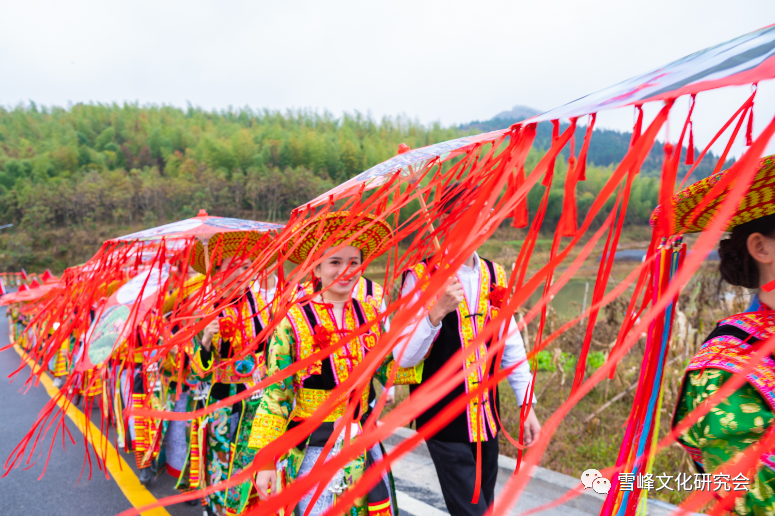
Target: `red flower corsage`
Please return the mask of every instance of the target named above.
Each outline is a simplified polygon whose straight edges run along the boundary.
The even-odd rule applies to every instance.
[[[326,348],[330,346],[333,333],[329,329],[324,326],[320,325],[316,325],[314,328],[314,334],[315,332],[314,340],[321,350]]]
[[[235,322],[230,318],[219,318],[219,332],[222,340],[231,340],[235,336],[237,328]]]
[[[509,295],[509,289],[505,287],[495,285],[493,289],[489,294],[489,300],[492,306],[499,309],[507,302]]]

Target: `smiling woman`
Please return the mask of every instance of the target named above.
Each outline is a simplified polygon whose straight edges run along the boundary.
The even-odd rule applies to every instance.
[[[260,452],[282,436],[305,424],[334,391],[378,344],[384,329],[384,318],[372,304],[352,298],[352,290],[360,281],[362,263],[371,259],[390,241],[391,228],[371,215],[357,216],[348,212],[337,212],[313,218],[299,227],[298,237],[290,244],[293,262],[304,263],[311,254],[322,250],[322,260],[313,270],[320,288],[311,300],[299,302],[292,306],[270,340],[267,357],[267,372],[270,376],[323,350],[330,350],[330,355],[265,390],[253,423],[250,446]],[[329,458],[338,454],[347,438],[354,439],[361,435],[363,425],[371,414],[370,401],[375,397],[369,376],[361,380],[350,398],[357,404],[353,414],[346,410],[351,404],[345,400],[335,405],[315,428],[304,432],[282,460],[268,460],[257,476],[256,484],[262,498],[271,488],[276,491],[310,473],[327,445],[334,444],[328,453]],[[301,497],[297,507],[300,514],[310,509],[309,515],[323,514],[335,504],[338,496],[359,480],[370,466],[381,459],[385,450],[378,443],[340,470],[324,475],[325,488],[320,494],[312,491]],[[396,496],[388,472],[355,506],[373,515],[386,516],[397,513]],[[373,375],[385,386],[395,366],[392,355],[388,355]],[[395,384],[414,384],[422,374],[413,368],[397,371]],[[358,336],[357,331],[365,326],[369,329]]]
[[[346,246],[333,250],[323,257],[323,261],[313,269],[315,276],[319,282],[321,289],[326,291],[320,294],[325,301],[335,303],[343,303],[351,296],[354,285],[358,283],[362,275],[358,270],[362,264],[363,258],[363,251],[352,246]]]

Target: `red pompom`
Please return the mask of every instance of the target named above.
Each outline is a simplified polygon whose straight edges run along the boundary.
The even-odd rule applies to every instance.
[[[321,325],[316,325],[314,329],[315,335],[314,340],[321,350],[330,347],[331,341],[333,334],[329,329]]]
[[[663,149],[665,154],[666,160],[668,160],[672,157],[674,150],[674,146],[670,143],[669,142],[664,145]]]
[[[489,300],[492,306],[499,309],[507,302],[509,295],[509,289],[505,287],[495,285],[489,296]]]
[[[236,333],[236,325],[234,321],[230,318],[219,318],[219,332],[222,340],[229,340],[233,338]]]

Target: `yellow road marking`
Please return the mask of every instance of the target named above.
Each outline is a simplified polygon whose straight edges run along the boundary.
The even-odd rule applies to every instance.
[[[158,501],[139,480],[135,473],[109,441],[84,413],[72,404],[69,404],[66,411],[67,416],[76,424],[80,431],[86,435],[86,429],[88,424],[88,437],[91,444],[98,450],[108,450],[105,459],[107,469],[132,506],[136,508],[151,504]],[[40,375],[40,380],[49,395],[53,398],[60,392],[48,375],[44,373]],[[29,359],[24,351],[15,343],[13,348],[37,374],[40,367]],[[164,507],[160,507],[140,513],[146,516],[170,516]],[[64,398],[58,398],[57,403],[61,408],[64,404]]]

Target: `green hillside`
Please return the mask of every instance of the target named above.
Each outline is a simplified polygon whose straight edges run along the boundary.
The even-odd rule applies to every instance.
[[[195,215],[201,207],[212,214],[272,221],[285,221],[290,210],[354,175],[393,156],[402,141],[416,148],[478,131],[435,125],[426,126],[404,118],[387,118],[377,121],[360,114],[337,116],[309,111],[274,112],[245,109],[218,112],[199,109],[132,105],[75,105],[68,109],[38,107],[34,104],[9,110],[0,108],[0,224],[13,223],[13,228],[0,231],[0,270],[51,268],[55,270],[89,259],[105,238]],[[628,222],[643,225],[656,201],[656,180],[643,177],[636,181]],[[611,167],[589,167],[587,181],[579,185],[580,214],[584,214],[611,171]],[[560,159],[547,213],[547,227],[553,227],[560,215],[565,162]],[[536,210],[544,187],[537,187],[529,196],[531,211]],[[527,168],[536,164],[541,151],[532,151]]]
[[[599,166],[614,166],[622,160],[628,150],[632,136],[632,132],[623,132],[607,129],[596,128],[593,132],[587,157],[589,162]],[[467,124],[463,124],[458,127],[461,131],[485,132],[502,129],[523,120],[523,116],[512,118],[502,116],[511,114],[507,112],[489,120],[483,121],[474,121]],[[642,173],[659,178],[664,160],[664,151],[662,145],[658,144],[653,146],[643,163]],[[536,137],[534,141],[534,147],[541,149],[550,149],[552,140],[552,126],[550,122],[542,122],[537,125]],[[712,173],[719,158],[709,151],[703,161],[699,163],[692,174],[691,180],[695,181],[706,177]],[[579,125],[575,131],[576,153],[584,140],[586,132],[586,125]],[[679,177],[683,177],[691,167],[681,163],[679,170]],[[688,148],[685,144],[682,150],[682,163],[685,158]],[[567,146],[562,152],[564,157],[569,157],[569,150]],[[727,160],[725,169],[734,164],[734,160]],[[561,122],[560,128],[563,132],[569,124]],[[694,156],[699,156],[701,149],[695,147]],[[579,123],[585,123],[587,119],[582,119]],[[522,107],[525,111],[531,109]]]

